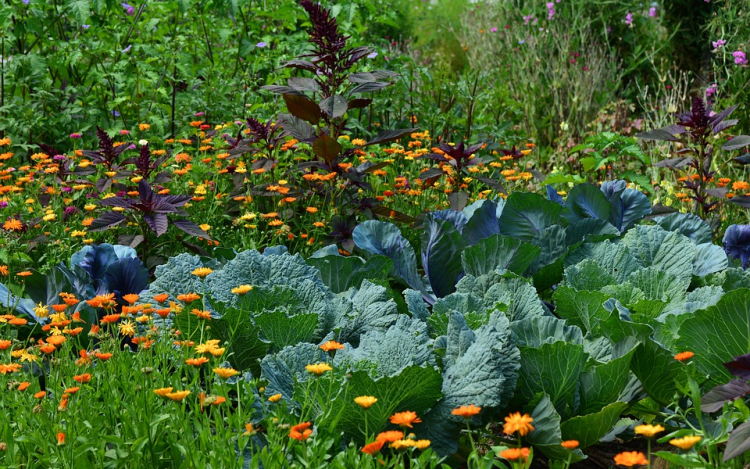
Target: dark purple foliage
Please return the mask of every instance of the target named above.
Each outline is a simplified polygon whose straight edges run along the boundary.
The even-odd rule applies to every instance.
[[[725,251],[730,257],[741,260],[742,269],[747,269],[750,259],[750,225],[730,225],[726,231],[723,240],[723,246]]]
[[[733,375],[746,380],[750,380],[750,354],[741,356],[735,357],[733,361],[724,363],[724,367]]]

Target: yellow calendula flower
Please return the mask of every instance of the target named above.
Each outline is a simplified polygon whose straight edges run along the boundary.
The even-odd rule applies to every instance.
[[[634,430],[636,434],[642,435],[647,438],[651,438],[657,434],[666,431],[664,427],[660,425],[647,425],[643,424],[645,425],[640,425],[636,426]]]
[[[34,308],[34,313],[40,318],[45,318],[49,315],[49,311],[48,307],[40,302]]]
[[[280,393],[276,394],[275,394],[269,397],[268,400],[273,403],[276,403],[280,401],[282,397],[282,394]]]
[[[239,374],[239,371],[236,370],[232,368],[228,368],[218,367],[213,369],[214,372],[219,376],[224,379],[227,379],[231,377]]]
[[[154,390],[155,394],[162,397],[166,397],[167,395],[168,394],[172,392],[173,388],[174,387],[167,387],[165,388],[159,388]]]
[[[669,443],[674,446],[681,449],[681,450],[686,451],[690,450],[694,445],[702,440],[702,436],[686,436],[684,437],[670,440]]]
[[[250,285],[241,285],[239,286],[231,289],[232,294],[233,293],[241,296],[253,290],[253,287]]]
[[[200,278],[204,278],[213,272],[214,271],[210,268],[206,267],[201,267],[196,269],[191,272],[194,275],[199,277]]]
[[[321,376],[324,373],[332,370],[332,367],[325,363],[319,363],[315,364],[310,364],[305,367],[307,371],[317,376]]]
[[[359,396],[354,399],[354,402],[364,409],[368,409],[378,401],[378,399],[373,396]]]

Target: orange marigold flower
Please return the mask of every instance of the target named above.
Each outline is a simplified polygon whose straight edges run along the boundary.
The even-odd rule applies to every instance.
[[[113,355],[112,353],[106,353],[96,352],[95,355],[98,359],[102,361],[106,361],[110,359]]]
[[[191,393],[191,391],[187,390],[183,390],[185,391],[181,391],[173,392],[165,394],[165,396],[174,401],[181,401]]]
[[[107,324],[111,324],[115,323],[121,318],[121,314],[112,314],[104,316],[101,320],[101,322]]]
[[[66,341],[67,340],[64,336],[58,335],[56,336],[51,336],[46,338],[45,340],[47,343],[55,346],[60,345]]]
[[[744,181],[737,181],[733,183],[732,184],[732,189],[735,191],[742,190],[746,190],[750,189],[750,185],[748,182]]]
[[[21,382],[18,386],[18,388],[16,388],[20,391],[23,391],[30,387],[30,382]]]
[[[211,312],[207,310],[192,309],[191,314],[195,315],[200,318],[202,319],[211,320]]]
[[[522,437],[534,430],[534,427],[530,424],[533,422],[533,418],[527,414],[521,415],[519,411],[511,414],[505,418],[504,433],[509,434],[509,435],[518,432]]]
[[[380,451],[385,443],[385,441],[381,440],[377,440],[364,446],[361,450],[361,452],[371,455],[372,455]]]
[[[675,355],[675,360],[682,362],[684,362],[690,359],[694,356],[694,353],[690,351],[684,351],[686,352],[682,352]]]
[[[46,354],[50,354],[56,350],[56,348],[55,346],[50,344],[46,344],[39,347],[39,350]]]
[[[202,365],[209,362],[209,359],[205,357],[200,357],[198,358],[190,358],[186,360],[186,364],[197,367],[203,366]]]
[[[311,423],[309,422],[305,422],[299,424],[292,427],[289,436],[291,438],[300,441],[306,440],[312,433],[312,429],[310,429]]]
[[[332,341],[328,341],[318,347],[324,351],[329,352],[335,350],[340,350],[344,348],[344,345],[338,342],[334,341],[330,340]]]
[[[615,456],[614,459],[616,465],[620,465],[628,467],[644,465],[648,464],[648,461],[643,453],[635,451],[630,452],[623,452]]]
[[[164,293],[153,296],[154,300],[159,303],[163,303],[168,300],[169,296],[167,293]]]
[[[76,393],[80,390],[80,387],[76,386],[76,387],[67,388],[64,392],[64,393],[72,395]]]
[[[46,391],[40,391],[34,394],[34,398],[39,399],[41,399],[45,397],[46,393]]]
[[[65,444],[65,440],[66,434],[61,432],[57,433],[57,443],[59,447],[59,445],[63,445]]]
[[[161,397],[165,397],[170,393],[172,392],[173,388],[174,387],[168,387],[164,388],[159,388],[154,390],[155,394]]]
[[[561,444],[562,447],[569,450],[573,450],[577,448],[579,446],[579,442],[576,440],[566,440],[568,441],[563,441]]]
[[[8,321],[8,325],[9,324],[16,326],[22,326],[27,324],[29,322],[25,319],[16,317]]]
[[[8,266],[6,265],[0,265],[0,275],[4,276],[8,276],[9,271],[8,270]]]
[[[122,298],[127,302],[132,305],[133,304],[140,298],[138,294],[136,294],[132,293],[132,294],[125,295],[124,294]]]
[[[0,351],[8,349],[11,346],[12,342],[11,340],[0,340]]]
[[[390,417],[390,422],[396,425],[404,427],[413,428],[411,424],[418,423],[422,423],[421,419],[417,416],[416,412],[410,411],[406,411],[402,412],[396,413]]]
[[[452,410],[452,414],[468,419],[477,414],[481,411],[481,407],[476,406],[472,404],[468,406],[461,406],[458,408]]]
[[[20,230],[24,227],[23,226],[22,222],[20,220],[11,218],[4,222],[3,227],[5,230],[10,231],[15,231]]]
[[[17,273],[16,276],[23,277],[27,277],[32,275],[32,272],[30,271],[24,271]]]
[[[197,300],[200,299],[200,295],[199,295],[195,293],[189,293],[187,294],[177,295],[177,299],[185,303],[189,303]]]
[[[80,375],[76,375],[72,378],[76,381],[80,383],[85,383],[89,382],[91,378],[91,374],[87,373]]]
[[[499,456],[507,460],[512,461],[520,459],[528,459],[531,451],[527,448],[509,448],[499,453]]]

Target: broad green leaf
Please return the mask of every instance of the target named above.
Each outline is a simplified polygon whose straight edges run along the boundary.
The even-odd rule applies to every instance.
[[[558,223],[562,207],[556,203],[548,201],[541,194],[521,192],[514,192],[507,199],[502,213],[499,220],[501,234],[520,239],[524,241],[530,241],[541,233],[547,228]]]
[[[566,320],[569,324],[578,326],[585,332],[590,331],[594,322],[610,315],[604,308],[603,304],[611,297],[606,294],[598,291],[581,290],[577,291],[568,286],[561,286],[554,292],[553,299],[556,307],[555,314],[559,317]]]
[[[590,368],[580,375],[580,400],[576,411],[576,415],[585,415],[596,412],[611,403],[616,401],[628,382],[631,359],[635,352],[635,347],[622,356],[613,359],[608,362]]]
[[[704,222],[701,218],[696,215],[676,212],[668,215],[654,218],[654,221],[666,231],[675,231],[687,237],[697,245],[712,242],[712,231],[709,225]]]
[[[540,450],[549,458],[553,460],[567,461],[571,453],[561,446],[562,438],[561,425],[561,418],[554,406],[550,397],[545,394],[530,413],[533,419],[533,423],[535,430],[524,437],[525,441],[536,449]],[[572,454],[571,462],[577,462],[583,459],[583,453],[577,448]]]
[[[597,443],[600,439],[609,432],[619,419],[620,415],[627,407],[627,403],[619,402],[613,402],[595,413],[574,417],[562,423],[561,428],[561,435],[563,440],[578,440],[582,449]]]
[[[255,322],[260,328],[265,339],[272,343],[275,349],[278,350],[284,347],[312,341],[318,326],[319,317],[317,313],[299,314],[288,316],[284,311],[262,313],[254,317]]]
[[[463,270],[461,263],[461,253],[466,246],[466,242],[459,231],[448,221],[436,219],[432,216],[427,216],[423,224],[422,243],[422,265],[433,291],[439,299],[455,291],[456,285]]]
[[[565,202],[565,207],[561,214],[561,218],[571,224],[584,219],[595,219],[608,220],[610,216],[610,212],[611,208],[610,203],[598,187],[591,184],[581,184],[574,187],[570,192]]]
[[[573,344],[583,344],[583,338],[581,330],[575,326],[569,326],[563,321],[554,317],[545,316],[541,316],[522,320],[513,321],[510,325],[514,341],[518,346],[532,347],[537,348],[545,344],[561,341]]]
[[[750,290],[741,289],[726,293],[715,305],[696,313],[683,322],[679,330],[679,338],[677,342],[680,351],[689,350],[695,353],[694,361],[699,371],[711,377],[712,383],[725,383],[732,377],[722,364],[731,360],[736,356],[747,354],[750,349]]]
[[[538,393],[545,393],[549,396],[558,412],[564,414],[573,408],[575,391],[586,361],[583,345],[573,344],[560,341],[544,344],[539,348],[525,347],[519,347],[521,354],[521,367],[523,371],[519,379],[519,386],[518,391],[523,398],[530,400]]]
[[[461,254],[462,263],[465,273],[476,277],[498,269],[510,271],[521,275],[541,252],[541,248],[510,237],[499,235],[493,235],[478,242],[478,244],[465,248]]]
[[[364,279],[387,279],[388,273],[393,265],[393,261],[384,256],[378,255],[373,256],[366,260],[353,256],[330,255],[323,257],[312,257],[307,259],[307,263],[317,268],[321,279],[334,293],[341,293],[353,287],[359,288]]]
[[[440,372],[432,366],[410,365],[394,375],[373,378],[364,370],[351,372],[342,391],[330,404],[330,413],[323,418],[320,425],[328,428],[334,432],[341,432],[353,438],[360,444],[365,443],[365,419],[367,419],[367,430],[370,436],[386,429],[389,417],[397,412],[409,410],[421,415],[441,398],[441,380]],[[357,405],[353,399],[359,396],[373,396],[379,399],[377,403],[366,410]]]
[[[694,261],[696,254],[696,247],[689,239],[676,232],[667,232],[658,226],[639,225],[626,233],[622,240],[622,244],[626,246],[635,258],[639,260],[644,267],[652,267],[672,274],[678,277],[688,277],[692,274]]]

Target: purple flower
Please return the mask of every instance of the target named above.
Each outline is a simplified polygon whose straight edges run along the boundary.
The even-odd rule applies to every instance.
[[[124,49],[120,52],[126,53],[130,51],[132,47],[132,43],[131,45],[129,45]]]
[[[736,51],[732,53],[736,65],[747,65],[748,63],[745,52],[741,51]]]
[[[126,3],[120,3],[125,10],[125,11],[128,16],[133,16],[134,12],[134,8],[130,5]]]
[[[370,59],[373,59],[377,57],[378,55],[378,53],[377,52],[373,52],[369,54],[366,56]]]
[[[628,12],[625,18],[625,22],[629,27],[632,26],[634,20],[633,17],[632,13]]]
[[[22,0],[22,2],[26,5],[28,5],[30,2],[30,0]]]
[[[116,194],[116,196],[120,197],[124,197],[127,194],[126,191],[118,191]]]
[[[548,20],[552,20],[556,12],[554,8],[554,5],[556,5],[552,2],[550,2],[546,4],[546,6],[548,10]]]
[[[524,25],[526,26],[528,25],[530,21],[534,19],[533,15],[529,14],[531,15],[527,15],[523,16],[524,21]]]
[[[62,155],[57,155],[53,156],[53,159],[57,161],[64,161],[66,158],[66,156]]]
[[[655,17],[657,16],[656,11],[656,7],[651,7],[649,10],[649,17]]]
[[[205,113],[202,111],[198,112],[197,111],[194,115],[195,117],[199,117],[204,115]]]
[[[715,50],[717,50],[723,47],[726,43],[726,41],[722,39],[717,40],[719,41],[712,41],[712,45]]]
[[[489,30],[492,32],[497,32],[498,30],[498,28],[497,27],[493,27]]]
[[[65,207],[64,212],[67,215],[71,214],[76,212],[76,207],[72,206],[67,206],[69,207]],[[68,192],[72,190],[72,187],[64,187],[63,190],[68,189],[70,189],[69,190],[65,192]]]
[[[120,113],[116,110],[112,110],[111,112],[114,117],[120,117]]]
[[[265,42],[260,42],[256,44],[256,47],[261,48],[265,48],[267,45],[267,43]]]
[[[88,30],[90,27],[90,25],[84,24],[83,23],[82,27],[84,30]]]
[[[3,209],[7,207],[8,205],[9,204],[5,201],[0,201],[0,209]]]
[[[716,93],[718,85],[717,84],[713,84],[707,88],[706,91],[706,98],[710,98],[712,95]]]
[[[83,136],[81,134],[77,133],[71,133],[69,136],[70,138],[75,139],[79,139]]]

